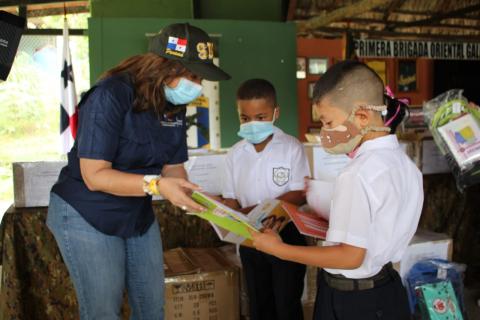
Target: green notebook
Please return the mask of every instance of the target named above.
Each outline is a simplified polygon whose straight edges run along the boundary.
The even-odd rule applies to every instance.
[[[205,207],[207,211],[200,213],[193,213],[193,214],[214,224],[237,235],[251,240],[252,238],[248,230],[259,231],[249,223],[247,216],[226,206],[219,202],[200,192],[195,191],[192,195],[193,200]]]

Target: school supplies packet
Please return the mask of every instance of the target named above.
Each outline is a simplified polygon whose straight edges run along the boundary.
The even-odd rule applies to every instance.
[[[325,240],[328,229],[328,221],[312,212],[304,210],[305,206],[299,207],[295,205],[285,202],[283,202],[282,206],[288,214],[298,230],[301,234],[312,237],[321,239]]]
[[[194,192],[192,195],[193,200],[205,207],[208,211],[201,213],[191,213],[197,216],[208,221],[222,241],[253,247],[251,240],[251,236],[248,230],[258,231],[264,228],[271,228],[280,232],[291,219],[282,207],[282,201],[273,199],[264,201],[258,205],[247,215],[232,209],[213,199],[204,193],[198,192]]]
[[[422,319],[439,320],[464,320],[454,291],[451,282],[447,280],[434,283],[423,284],[423,285],[416,287],[416,291],[419,301],[420,312]]]
[[[474,104],[469,102],[463,95],[463,90],[457,89],[452,89],[423,104],[424,119],[441,153],[445,158],[455,178],[457,184],[457,188],[462,191],[469,186],[480,183],[480,108]]]
[[[438,130],[459,165],[463,167],[480,160],[480,128],[479,124],[472,114],[468,113],[455,120],[452,121],[438,128]]]

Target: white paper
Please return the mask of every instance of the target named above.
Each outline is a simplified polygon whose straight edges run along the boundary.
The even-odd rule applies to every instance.
[[[306,195],[307,203],[314,213],[323,218],[329,220],[330,209],[334,191],[334,182],[329,181],[313,180],[309,181],[308,191]]]
[[[198,185],[201,187],[203,192],[215,195],[218,195],[222,193],[222,177],[224,170],[226,154],[210,154],[212,155],[192,156],[185,164],[185,168],[188,174],[189,181]]]
[[[343,169],[351,160],[348,156],[344,155],[333,155],[326,152],[323,148],[319,146],[315,146],[313,149],[313,170],[312,174],[314,179],[319,180],[330,181],[334,181],[337,176]]]

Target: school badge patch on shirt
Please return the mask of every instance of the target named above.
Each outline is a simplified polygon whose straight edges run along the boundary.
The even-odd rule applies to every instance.
[[[167,45],[165,53],[173,55],[180,57],[183,57],[186,50],[187,43],[187,39],[169,36]]]
[[[276,185],[281,186],[285,185],[289,180],[290,169],[289,168],[279,167],[277,168],[273,168],[273,180]]]

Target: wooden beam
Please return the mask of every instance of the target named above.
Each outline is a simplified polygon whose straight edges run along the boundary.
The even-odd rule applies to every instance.
[[[407,22],[393,22],[386,25],[386,30],[392,31],[397,28],[415,27],[422,26],[426,26],[431,24],[438,23],[443,20],[449,18],[460,17],[463,15],[470,13],[475,12],[480,10],[480,4],[473,5],[463,8],[445,13],[436,15],[430,18],[415,21]]]
[[[287,14],[286,20],[289,21],[290,21],[294,20],[295,16],[295,14],[297,7],[297,0],[289,0],[289,2]]]
[[[399,8],[403,5],[406,0],[393,0],[387,8],[384,13],[383,17],[383,21],[386,22],[387,22],[390,16],[393,11]]]
[[[18,16],[22,17],[26,19],[27,17],[27,6],[25,5],[22,5],[18,6]]]
[[[461,29],[474,30],[479,31],[480,26],[479,24],[465,25],[456,24],[448,23],[437,23],[439,24],[435,24],[424,26],[422,27],[433,28],[450,28]],[[386,23],[384,21],[379,19],[357,18],[349,18],[347,19],[343,19],[345,20],[334,22],[337,23],[349,23],[368,24],[372,25],[373,24],[381,25]],[[353,30],[357,29],[355,27],[351,27],[352,31]]]
[[[54,35],[61,36],[63,33],[63,29],[27,29],[22,33],[25,35]],[[88,34],[88,30],[84,29],[69,29],[69,35],[76,36],[85,36]]]
[[[377,8],[383,6],[392,0],[360,0],[355,3],[351,5],[342,7],[334,10],[330,12],[324,12],[318,16],[303,22],[300,22],[297,26],[300,31],[312,30],[321,27],[326,26],[331,23],[345,18],[355,16],[372,10],[373,8]]]
[[[0,0],[0,7],[12,6],[27,5],[41,4],[50,3],[57,3],[70,2],[79,1],[77,0],[15,0]]]
[[[309,36],[307,35],[323,36],[326,34],[339,38],[343,36],[346,31],[350,32],[359,39],[359,34],[365,34],[370,37],[389,38],[401,38],[405,39],[428,40],[430,39],[459,42],[463,41],[468,42],[480,42],[480,35],[464,36],[456,34],[454,35],[446,35],[427,33],[401,32],[395,32],[380,30],[358,29],[349,29],[334,27],[320,27],[315,30],[311,30],[308,32],[301,32],[297,33],[297,36]]]
[[[39,17],[49,16],[56,15],[63,15],[65,11],[63,7],[61,8],[53,8],[34,10],[30,10],[29,8],[27,15],[28,18]],[[76,7],[70,6],[71,7],[66,7],[66,13],[68,14],[83,13],[87,13],[90,11],[89,10],[88,6],[80,6]]]

